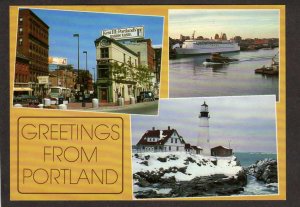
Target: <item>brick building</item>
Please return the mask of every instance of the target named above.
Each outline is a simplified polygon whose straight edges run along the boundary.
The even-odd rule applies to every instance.
[[[37,76],[48,76],[48,57],[49,43],[48,45],[49,39],[48,34],[49,26],[44,22],[35,14],[29,9],[20,9],[19,12],[18,24],[17,45],[17,52],[22,54],[29,59],[29,73],[28,82],[37,82]]]
[[[29,79],[29,59],[21,53],[17,52],[16,56],[15,73],[15,83],[28,83]]]

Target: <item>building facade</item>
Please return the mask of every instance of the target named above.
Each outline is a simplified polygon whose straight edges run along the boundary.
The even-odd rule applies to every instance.
[[[140,56],[129,48],[113,39],[109,38],[105,36],[101,36],[101,37],[95,40],[96,53],[97,69],[97,82],[96,80],[98,99],[102,102],[116,102],[119,97],[123,97],[125,101],[129,101],[131,97],[136,97],[140,91],[146,90],[143,86],[138,84],[136,80],[130,75],[129,70],[126,77],[123,76],[121,77],[117,75],[113,72],[115,68],[116,64],[123,67],[130,67],[137,68],[140,63]]]
[[[48,60],[49,42],[48,44],[49,35],[48,31],[50,27],[44,22],[35,14],[29,9],[20,9],[19,12],[18,24],[17,45],[17,52],[22,54],[29,59],[29,74],[28,81],[36,84],[38,76],[48,76]]]
[[[16,56],[15,73],[15,78],[14,82],[17,83],[28,83],[29,81],[29,59],[21,53],[17,52]]]

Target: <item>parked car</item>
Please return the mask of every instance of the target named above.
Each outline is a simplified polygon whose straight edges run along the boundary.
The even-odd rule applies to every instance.
[[[152,101],[156,100],[155,99],[154,94],[152,91],[144,91],[140,92],[139,96],[137,96],[137,102]]]

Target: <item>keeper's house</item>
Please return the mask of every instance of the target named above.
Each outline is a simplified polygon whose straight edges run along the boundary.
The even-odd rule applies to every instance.
[[[167,130],[163,130],[155,129],[154,127],[150,130],[146,131],[142,137],[137,144],[137,152],[157,152],[178,151],[185,151],[185,142],[182,137],[178,134],[177,130],[173,129],[171,129],[169,125]]]
[[[136,148],[137,152],[177,152],[175,151],[187,152],[196,154],[200,154],[202,150],[201,148],[194,146],[192,146],[184,141],[183,137],[179,135],[176,129],[171,129],[169,125],[167,130],[163,130],[155,129],[155,127],[154,127],[150,130],[146,131],[142,137],[136,145]]]

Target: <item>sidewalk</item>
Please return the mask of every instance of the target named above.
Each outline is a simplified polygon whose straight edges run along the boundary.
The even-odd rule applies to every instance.
[[[89,109],[94,109],[92,108],[92,104],[91,102],[85,103],[85,107],[82,107],[82,103],[80,102],[73,102],[75,103],[70,103],[67,105],[67,109],[76,109],[80,110]],[[118,106],[117,103],[99,103],[99,108],[112,108],[125,107],[123,106]],[[128,102],[123,103],[126,105],[130,105],[130,103]]]

